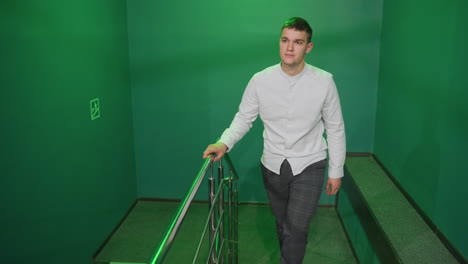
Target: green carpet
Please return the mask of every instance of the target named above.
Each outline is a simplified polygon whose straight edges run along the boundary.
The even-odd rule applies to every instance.
[[[120,227],[114,234],[95,259],[95,263],[146,263],[153,252],[175,211],[178,203],[167,202],[139,201]],[[268,264],[279,263],[279,249],[275,232],[274,219],[268,206],[256,205],[240,205],[239,210],[239,264]],[[339,263],[357,263],[354,257],[334,208],[319,207],[310,228],[309,241],[304,263],[334,264]],[[192,263],[193,258],[208,210],[206,204],[193,204],[189,210],[186,218],[174,243],[167,256],[165,263],[170,264]],[[207,243],[204,243],[204,249],[197,263],[205,263],[207,248]]]

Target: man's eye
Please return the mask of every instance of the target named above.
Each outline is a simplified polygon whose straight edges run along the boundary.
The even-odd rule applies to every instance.
[[[301,45],[304,43],[300,41],[297,41],[296,44]]]

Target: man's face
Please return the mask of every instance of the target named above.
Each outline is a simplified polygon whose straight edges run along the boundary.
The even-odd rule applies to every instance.
[[[280,41],[280,55],[283,65],[294,67],[300,65],[304,62],[306,54],[310,52],[314,44],[307,42],[308,36],[305,31],[298,31],[293,29],[285,28],[282,31]]]

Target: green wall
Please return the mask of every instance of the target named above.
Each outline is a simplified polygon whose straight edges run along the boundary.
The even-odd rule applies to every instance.
[[[419,1],[394,0],[385,2],[383,17],[380,76],[376,124],[375,153],[417,203],[443,233],[462,253],[466,258],[468,254],[468,245],[466,241],[466,223],[468,223],[468,212],[465,205],[468,195],[464,187],[468,184],[466,169],[468,142],[468,108],[465,101],[468,96],[468,83],[465,75],[467,56],[466,12],[468,6],[466,1],[445,1],[439,0]]]
[[[253,74],[280,61],[278,54],[278,40],[282,22],[293,16],[302,16],[310,22],[315,31],[313,38],[315,46],[308,58],[308,62],[334,74],[341,98],[346,123],[348,151],[372,151],[378,76],[379,45],[382,1],[307,1],[303,0],[281,1],[262,0],[256,1],[214,1],[204,0],[193,2],[147,1],[128,1],[129,41],[134,114],[135,152],[138,182],[138,196],[143,197],[162,197],[175,198],[183,196],[203,162],[201,157],[206,145],[216,140],[230,123],[236,111],[246,85]],[[260,174],[259,162],[262,150],[262,126],[258,119],[253,128],[230,153],[240,175],[240,199],[250,201],[266,201]],[[333,197],[323,197],[321,203],[334,203]],[[198,199],[206,199],[204,189]]]
[[[126,212],[136,197],[136,181],[133,152],[133,143],[126,21],[126,1],[12,1],[2,2],[0,9],[0,84],[1,134],[0,219],[1,263],[57,263],[78,264],[89,263],[92,255]],[[89,101],[97,96],[101,100],[101,117],[91,122]]]

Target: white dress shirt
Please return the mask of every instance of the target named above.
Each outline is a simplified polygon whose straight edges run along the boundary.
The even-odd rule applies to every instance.
[[[254,75],[248,84],[242,98],[239,108],[229,128],[225,130],[219,141],[224,143],[230,150],[248,131],[259,114],[264,126],[264,148],[261,161],[264,166],[279,175],[281,163],[286,159],[289,161],[294,175],[301,173],[308,165],[327,158],[327,144],[329,153],[328,170],[329,178],[342,178],[346,149],[344,123],[338,93],[331,74],[306,63],[302,72],[294,76],[290,76],[283,72],[281,65],[277,64],[266,69]],[[326,131],[326,141],[323,135]]]

